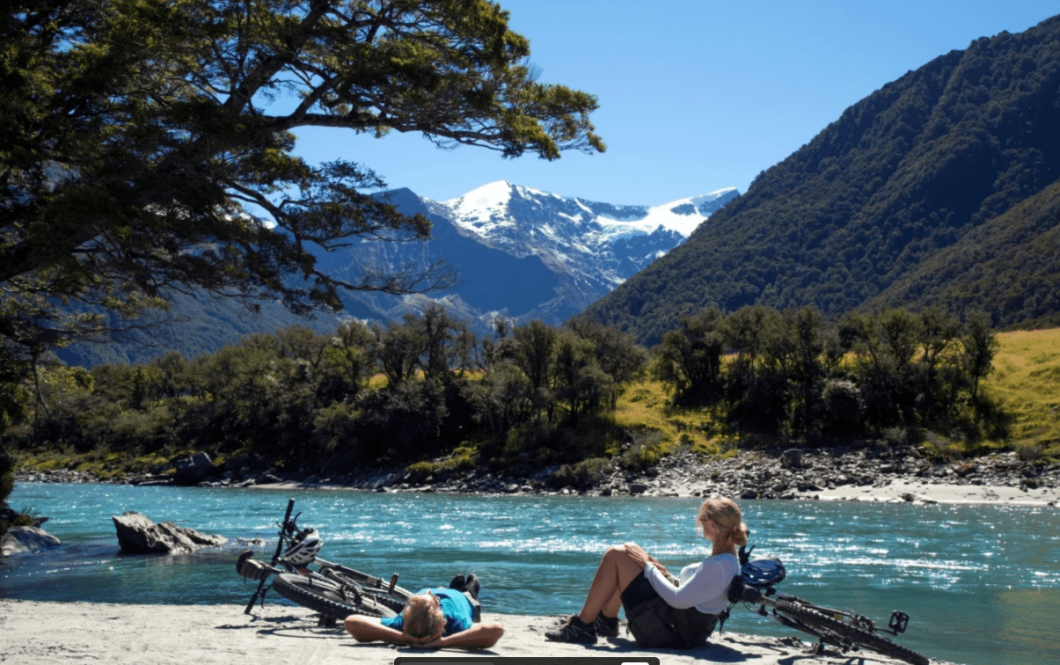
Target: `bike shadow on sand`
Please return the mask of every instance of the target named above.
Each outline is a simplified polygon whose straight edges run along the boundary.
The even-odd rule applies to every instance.
[[[262,635],[271,635],[302,639],[330,639],[347,634],[341,625],[325,626],[306,624],[304,616],[288,614],[275,616],[266,616],[253,615],[250,622],[239,624],[226,624],[215,626],[220,630],[252,630]]]

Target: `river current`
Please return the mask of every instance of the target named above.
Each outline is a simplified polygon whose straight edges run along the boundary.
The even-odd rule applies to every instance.
[[[384,577],[399,572],[401,585],[411,589],[444,584],[456,573],[475,572],[482,580],[482,603],[487,612],[531,615],[569,613],[579,609],[601,554],[612,544],[635,541],[673,570],[709,554],[709,544],[695,532],[696,499],[625,497],[500,497],[343,491],[285,491],[19,483],[8,502],[12,507],[51,517],[44,527],[64,544],[43,554],[13,556],[0,565],[0,598],[58,601],[166,604],[244,604],[254,590],[233,571],[241,545],[183,556],[131,556],[119,554],[111,516],[127,510],[232,539],[266,539],[258,558],[267,559],[275,547],[276,527],[291,496],[301,525],[318,527],[326,543],[321,557]],[[1060,663],[1055,617],[1060,616],[1060,511],[1056,508],[763,501],[741,502],[757,555],[780,556],[789,573],[780,590],[824,605],[855,610],[885,624],[893,609],[905,610],[911,617],[908,632],[896,640],[930,657],[971,665]],[[736,632],[775,635],[796,634],[737,606],[725,628]],[[266,603],[288,602],[270,593]]]

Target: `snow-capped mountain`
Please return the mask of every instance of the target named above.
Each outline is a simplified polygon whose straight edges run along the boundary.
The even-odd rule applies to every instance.
[[[601,203],[575,198],[568,198],[498,180],[478,188],[458,198],[442,202],[426,201],[429,211],[449,220],[462,234],[479,239],[482,243],[518,257],[537,255],[551,268],[582,275],[591,282],[602,281],[614,287],[683,241],[713,212],[739,194],[733,187],[652,207]]]
[[[406,214],[424,213],[433,223],[431,242],[400,248],[383,243],[363,243],[328,269],[339,273],[368,265],[398,265],[410,261],[426,264],[440,257],[459,268],[462,284],[455,290],[431,297],[463,318],[480,322],[483,331],[498,313],[523,322],[537,318],[552,324],[560,324],[681,243],[714,212],[739,195],[733,187],[656,206],[617,205],[564,197],[498,180],[457,198],[441,202],[423,198],[406,189],[389,193],[392,201]],[[356,318],[392,319],[423,304],[424,296],[397,298],[356,293],[347,299],[347,311]]]

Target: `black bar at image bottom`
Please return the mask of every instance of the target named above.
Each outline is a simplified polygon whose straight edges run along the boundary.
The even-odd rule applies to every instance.
[[[494,657],[490,656],[444,657],[409,657],[401,656],[394,659],[394,665],[660,665],[659,658],[655,657],[597,657],[593,656],[579,657]]]

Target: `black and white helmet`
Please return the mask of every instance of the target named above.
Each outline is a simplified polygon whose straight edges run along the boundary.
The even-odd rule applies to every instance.
[[[305,566],[312,562],[323,546],[323,542],[315,528],[310,528],[301,532],[295,543],[286,550],[284,556],[289,563],[298,566]]]

